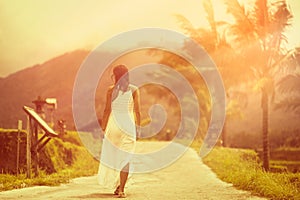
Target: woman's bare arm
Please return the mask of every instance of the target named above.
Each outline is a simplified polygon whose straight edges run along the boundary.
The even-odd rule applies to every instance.
[[[106,102],[104,112],[102,118],[102,124],[101,124],[103,132],[105,130],[108,122],[109,116],[111,112],[111,108],[112,94],[113,87],[110,87],[107,92],[106,95]]]
[[[133,94],[134,105],[135,121],[136,125],[139,126],[140,126],[141,117],[140,116],[140,96],[139,91],[140,90],[136,89]]]

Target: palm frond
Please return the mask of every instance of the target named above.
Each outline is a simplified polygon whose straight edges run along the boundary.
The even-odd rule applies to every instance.
[[[274,104],[274,108],[275,110],[282,109],[286,111],[293,111],[299,114],[300,110],[300,98],[299,96],[296,96],[292,97],[288,97]]]
[[[256,0],[255,3],[255,5],[253,11],[254,18],[257,32],[259,33],[260,37],[264,38],[266,37],[266,33],[267,29],[266,29],[269,25],[269,15],[267,3],[267,0]]]
[[[237,21],[244,21],[245,17],[245,8],[236,0],[224,0],[224,4],[225,4],[227,9],[227,13],[231,14]]]
[[[236,22],[229,28],[228,27],[228,32],[230,36],[230,43],[234,45],[240,44],[238,45],[240,46],[234,46],[234,48],[241,49],[250,45],[248,44],[253,42],[253,40],[256,40],[257,36],[256,32],[255,27],[249,16],[246,12],[245,8],[237,1],[239,0],[224,0],[225,5],[227,10],[227,13],[231,14],[234,18]]]
[[[272,4],[273,9],[271,23],[271,31],[274,32],[283,32],[287,26],[291,25],[291,21],[293,17],[293,16],[290,9],[285,0],[279,0]]]
[[[203,2],[203,6],[205,11],[207,15],[207,21],[209,22],[211,29],[212,33],[214,36],[215,42],[218,43],[218,36],[217,32],[216,23],[215,19],[213,6],[211,0],[204,0]]]
[[[177,18],[178,22],[183,30],[184,30],[187,35],[195,35],[199,34],[197,32],[197,30],[187,18],[182,15],[176,14],[175,17]]]
[[[296,70],[297,64],[295,57],[295,51],[294,49],[290,50],[280,49],[277,51],[275,51],[274,59],[272,64],[270,67],[271,72],[274,76],[279,75],[279,77],[285,76],[292,73],[292,72]]]
[[[278,89],[280,92],[285,93],[296,92],[300,92],[300,75],[298,74],[292,75],[294,74],[289,74],[291,75],[288,75],[283,78],[277,83]]]

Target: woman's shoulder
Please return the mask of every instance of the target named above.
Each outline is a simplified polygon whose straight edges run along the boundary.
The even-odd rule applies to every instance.
[[[139,90],[137,86],[130,84],[129,87],[131,92],[134,98],[135,97],[138,95],[139,95]]]
[[[133,93],[135,91],[138,90],[138,87],[132,84],[128,84],[130,85],[128,86]]]

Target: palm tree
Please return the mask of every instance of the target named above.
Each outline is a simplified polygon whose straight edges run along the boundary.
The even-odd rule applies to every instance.
[[[246,10],[237,0],[224,0],[228,13],[232,14],[236,21],[230,28],[227,33],[231,46],[239,52],[239,59],[244,60],[247,65],[240,66],[244,68],[252,69],[254,77],[257,79],[256,88],[260,90],[261,94],[262,122],[263,148],[263,167],[267,172],[269,169],[269,141],[268,137],[269,113],[269,105],[274,93],[274,75],[280,66],[281,60],[285,57],[286,51],[282,51],[282,42],[287,39],[283,34],[285,29],[288,25],[292,16],[287,4],[284,0],[277,1],[272,3],[267,2],[267,0],[256,0],[253,9]]]
[[[234,92],[233,86],[235,86],[246,78],[250,72],[250,69],[246,68],[242,74],[240,72],[240,66],[245,65],[244,60],[235,59],[238,57],[238,53],[236,51],[227,41],[225,36],[229,26],[228,22],[222,21],[216,21],[215,16],[214,9],[211,0],[203,0],[203,7],[206,13],[209,27],[203,28],[195,28],[190,22],[190,21],[183,16],[177,14],[177,18],[182,28],[185,32],[188,35],[195,41],[199,43],[207,52],[212,58],[216,64],[223,78],[224,83],[226,91]],[[232,98],[228,92],[227,97],[231,102],[226,106],[230,109],[226,109],[226,117],[222,133],[222,142],[223,146],[227,146],[226,137],[226,126],[228,119],[232,118],[236,118],[239,108],[244,106],[240,104],[240,100]],[[189,45],[187,42],[185,45],[185,49],[189,51]],[[239,102],[239,103],[232,104],[232,102]]]
[[[214,19],[213,7],[210,0],[206,0],[204,3],[204,7],[208,15],[207,19],[208,19],[211,29],[204,29],[202,28],[198,29],[193,26],[184,16],[180,15],[176,15],[177,18],[181,26],[186,33],[188,35],[197,42],[202,45],[204,49],[208,52],[214,52],[217,47],[219,43],[219,37],[217,33],[217,24]],[[187,78],[196,93],[198,99],[209,99],[209,94],[202,78],[194,68],[183,58],[177,56],[173,54],[165,52],[162,59],[161,58],[160,63],[171,66],[180,73]],[[200,133],[207,129],[207,126],[210,119],[210,102],[204,101],[199,101],[199,107],[202,112],[201,119],[201,125],[199,129]],[[184,51],[185,50],[192,54],[191,50],[189,49],[189,45],[187,42],[184,47]],[[157,50],[150,50],[150,54],[155,54]],[[218,25],[224,24],[222,21]],[[160,75],[163,72],[159,72]],[[199,80],[202,84],[199,84]]]

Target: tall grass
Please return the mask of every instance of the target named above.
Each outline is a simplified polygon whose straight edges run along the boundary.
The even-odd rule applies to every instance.
[[[207,156],[202,161],[209,166],[217,175],[221,179],[227,182],[231,183],[236,187],[240,189],[251,191],[253,194],[270,198],[276,200],[295,199],[300,199],[300,174],[284,173],[277,173],[265,172],[262,168],[258,157],[256,153],[252,150],[246,150],[217,147]]]

